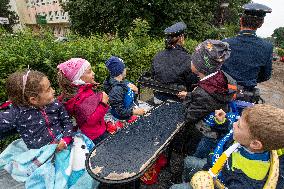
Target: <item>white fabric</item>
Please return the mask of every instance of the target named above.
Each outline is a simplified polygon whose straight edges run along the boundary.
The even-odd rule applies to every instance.
[[[138,100],[138,106],[136,107],[144,109],[147,113],[149,111],[154,107],[149,104],[143,101]]]
[[[217,74],[219,72],[217,71],[213,73],[212,73],[209,75],[208,75],[200,80],[201,81],[205,80]]]
[[[76,81],[76,80],[80,80],[81,77],[90,65],[91,64],[87,61],[84,61],[83,65],[82,65],[77,73],[72,79],[73,82],[72,83]]]
[[[79,79],[80,80],[76,80],[71,83],[77,85],[82,85],[86,84],[83,80]]]
[[[163,101],[158,99],[159,98],[154,97],[154,104],[158,105],[163,103]]]

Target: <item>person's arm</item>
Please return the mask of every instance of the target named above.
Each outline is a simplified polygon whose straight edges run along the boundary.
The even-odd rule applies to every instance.
[[[58,115],[59,113],[59,119],[61,123],[62,129],[63,127],[63,133],[62,131],[63,136],[62,140],[65,142],[66,146],[71,142],[72,138],[73,129],[74,127],[71,118],[68,114],[68,113],[64,107],[60,102],[56,102],[59,104],[59,110]]]
[[[229,127],[230,123],[230,119],[228,118],[227,117],[226,111],[225,113],[222,109],[219,110],[215,110],[215,115],[214,119],[217,126],[222,127]]]
[[[87,122],[86,126],[88,126],[92,127],[97,124],[98,124],[99,121],[104,117],[107,112],[109,108],[110,107],[106,104],[102,102],[101,101],[96,109],[91,115],[88,119]]]
[[[15,113],[13,109],[9,108],[10,109],[7,109],[0,111],[0,140],[4,139],[6,137],[14,134],[17,133],[16,128],[16,124],[15,122],[16,118]]]
[[[215,105],[214,107],[214,102],[212,103],[213,98],[199,87],[197,87],[193,92],[189,93],[188,94],[186,102],[186,122],[190,124],[194,124],[196,123],[210,113],[214,111],[218,108]]]
[[[267,61],[265,65],[265,66],[260,67],[260,68],[257,80],[258,83],[266,81],[270,79],[271,77],[272,72],[272,68],[273,52],[273,48],[271,48],[270,52],[270,56]]]
[[[184,78],[184,82],[185,80],[186,87],[188,91],[192,91],[197,85],[199,81],[199,80],[198,76],[191,71],[190,64],[187,71],[185,71],[184,76],[185,74]]]
[[[131,83],[127,83],[129,84],[127,86],[136,94],[138,94],[138,90],[137,86]]]
[[[132,116],[133,114],[133,106],[132,106],[129,108],[125,108],[124,105],[124,100],[125,94],[127,91],[123,88],[119,86],[115,86],[109,94],[109,101],[112,108],[114,108],[115,112],[122,118],[126,118]]]
[[[92,127],[97,124],[98,124],[99,121],[103,119],[109,108],[109,105],[107,104],[109,100],[109,99],[108,95],[104,92],[102,92],[102,95],[101,100],[98,105],[94,112],[89,116],[87,122],[86,126],[88,127]]]

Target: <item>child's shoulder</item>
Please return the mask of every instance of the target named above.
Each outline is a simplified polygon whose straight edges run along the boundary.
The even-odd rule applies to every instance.
[[[126,87],[122,85],[116,85],[115,87],[114,85],[110,91],[110,94],[117,93],[126,93],[127,91],[127,87]]]
[[[13,120],[21,114],[22,109],[20,107],[16,106],[13,105],[11,101],[7,101],[5,102],[0,105],[0,109],[1,119],[12,120]]]
[[[49,110],[56,110],[62,108],[63,106],[62,102],[61,102],[57,99],[56,98],[53,102],[46,106],[46,109]]]
[[[129,82],[125,80],[117,82],[113,85],[112,84],[112,89],[115,90],[120,90],[124,89],[125,90],[126,89],[127,91],[128,86],[127,86]]]
[[[12,101],[7,101],[3,103],[0,105],[0,110],[4,110],[8,109],[12,107]]]

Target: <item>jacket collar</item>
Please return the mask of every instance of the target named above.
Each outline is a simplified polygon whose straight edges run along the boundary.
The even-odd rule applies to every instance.
[[[256,36],[256,30],[242,30],[237,34],[240,36]]]
[[[254,153],[250,151],[246,148],[243,145],[240,149],[239,147],[239,151],[242,156],[247,158],[248,159],[253,160],[268,161],[270,159],[270,155],[269,152],[258,153]]]
[[[96,85],[92,84],[88,83],[90,84],[79,85],[77,86],[78,88],[78,92],[79,92],[91,89],[95,89],[98,87]]]
[[[213,73],[211,73],[211,74],[206,76],[199,81],[203,81],[210,78],[211,77],[217,74],[219,72],[217,71]]]

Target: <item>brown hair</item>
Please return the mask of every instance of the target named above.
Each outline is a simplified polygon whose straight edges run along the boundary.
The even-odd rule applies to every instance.
[[[42,91],[42,87],[40,83],[44,77],[48,77],[46,75],[38,71],[28,70],[24,71],[18,71],[9,75],[9,76],[6,80],[6,89],[8,97],[13,103],[14,105],[21,106],[31,106],[29,99],[31,97],[37,97]],[[26,76],[26,83],[24,88],[24,81],[23,77]]]
[[[247,124],[251,137],[258,140],[262,143],[263,147],[263,150],[268,151],[272,150],[276,150],[284,147],[284,110],[269,105],[259,104],[245,109],[242,114],[242,117]]]
[[[174,45],[175,46],[177,44],[180,39],[181,36],[185,34],[181,34],[177,36],[172,36],[170,35],[166,36],[165,41],[165,48],[168,49],[172,49]]]
[[[71,81],[67,79],[61,71],[58,71],[57,76],[58,83],[61,90],[63,99],[65,98],[69,98],[73,97],[76,93],[77,91],[77,87],[73,85]]]

